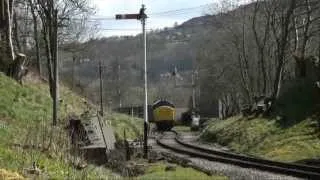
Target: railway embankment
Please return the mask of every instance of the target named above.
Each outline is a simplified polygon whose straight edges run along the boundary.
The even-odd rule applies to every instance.
[[[65,128],[68,121],[68,116],[73,115],[77,116],[90,109],[84,98],[78,96],[66,87],[61,87],[60,95],[61,101],[60,100],[59,121],[56,127],[52,127],[52,102],[47,84],[42,80],[35,77],[29,77],[22,86],[17,83],[0,72],[0,169],[19,173],[22,177],[44,179],[51,178],[55,179],[92,178],[104,175],[104,176],[111,175],[110,171],[89,165],[92,170],[85,168],[81,170],[77,169],[81,166],[82,160],[71,152],[70,139]]]
[[[310,162],[311,161],[316,162],[320,157],[320,131],[318,125],[318,119],[310,117],[291,126],[281,127],[281,119],[254,118],[250,119],[240,116],[236,116],[223,120],[212,120],[208,127],[203,131],[200,137],[201,141],[207,143],[216,143],[227,147],[232,151],[240,153],[247,154],[272,160],[288,162],[306,161]]]

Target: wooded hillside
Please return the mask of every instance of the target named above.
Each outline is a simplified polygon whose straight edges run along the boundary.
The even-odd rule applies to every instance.
[[[258,1],[239,7],[232,7],[230,2],[213,14],[194,18],[180,25],[174,27],[151,31],[147,34],[150,90],[150,102],[158,98],[166,98],[181,106],[188,106],[191,93],[192,73],[196,78],[197,93],[196,102],[202,111],[209,112],[215,111],[219,100],[222,105],[224,117],[239,113],[241,108],[245,105],[254,105],[259,98],[266,97],[275,104],[281,95],[297,80],[308,80],[311,84],[318,82],[318,64],[320,52],[320,34],[319,29],[320,19],[319,2],[315,0],[305,0],[301,1],[293,0],[270,0],[266,1]],[[93,39],[80,45],[85,50],[75,56],[66,55],[64,59],[64,72],[68,77],[67,81],[71,82],[90,98],[97,102],[98,80],[98,61],[103,60],[107,103],[115,107],[120,105],[142,104],[142,52],[141,35],[133,37],[114,37],[98,39]],[[171,76],[176,69],[178,76]]]

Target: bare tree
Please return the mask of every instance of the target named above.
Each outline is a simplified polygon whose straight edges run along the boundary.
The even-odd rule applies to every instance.
[[[320,23],[319,18],[320,20],[320,16],[314,13],[314,12],[318,10],[320,3],[319,1],[305,0],[298,2],[296,10],[295,8],[293,19],[294,20],[292,20],[294,24],[294,40],[292,53],[295,60],[296,68],[296,76],[299,77],[305,77],[306,75],[306,71],[307,51],[308,44],[309,44],[312,37],[316,35],[320,31],[317,26],[316,23]]]
[[[32,16],[33,24],[33,36],[35,44],[36,55],[37,69],[40,76],[41,74],[41,68],[40,51],[40,44],[38,28],[38,9],[36,0],[28,0],[28,4],[30,7],[31,12]]]
[[[0,48],[0,60],[1,70],[7,73],[7,75],[13,78],[21,83],[22,82],[21,80],[23,76],[27,73],[27,71],[25,67],[26,63],[26,56],[23,54],[18,53],[18,55],[17,56],[14,49],[13,42],[12,32],[14,21],[14,11],[15,1],[13,0],[4,0],[6,1],[1,1],[0,6],[0,41],[1,45]]]
[[[1,9],[1,23],[2,25],[0,29],[0,34],[1,38],[0,38],[3,44],[4,49],[1,49],[5,52],[6,58],[5,56],[3,60],[2,58],[2,62],[7,68],[9,64],[15,59],[15,55],[13,47],[12,38],[13,17],[14,0],[4,0],[0,5],[1,6],[0,11]]]
[[[275,60],[276,64],[275,71],[275,79],[273,85],[273,89],[271,97],[275,99],[279,98],[282,82],[284,69],[286,58],[286,51],[288,47],[289,43],[290,27],[293,14],[296,7],[296,0],[290,0],[281,2],[273,0],[267,3],[266,3],[268,10],[267,10],[271,18],[270,25],[271,23],[272,34],[275,40],[276,49],[275,52]]]
[[[88,12],[86,8],[87,4],[87,0],[75,0],[77,1],[69,0],[60,0],[56,1],[36,0],[39,7],[38,12],[40,16],[42,24],[42,28],[43,38],[44,39],[47,58],[47,65],[48,75],[50,94],[53,100],[54,109],[53,118],[53,125],[56,125],[57,121],[57,114],[59,94],[59,75],[58,70],[59,66],[58,55],[58,43],[59,36],[63,37],[67,36],[63,33],[66,27],[69,27],[71,20],[71,18],[79,16]]]
[[[260,92],[260,88],[258,88],[258,92],[263,94],[261,95],[266,96],[267,96],[267,72],[265,60],[265,50],[267,43],[270,31],[270,16],[263,17],[263,15],[258,11],[261,11],[261,6],[259,1],[254,4],[254,8],[252,22],[252,27],[254,38],[258,51],[259,61],[258,65],[259,67],[259,71],[263,72],[262,73],[262,79],[258,78],[257,81],[258,87],[260,87],[260,79],[262,82],[262,89]],[[261,29],[261,23],[257,23],[258,19],[262,19],[263,23],[262,22],[263,25]],[[260,35],[259,32],[263,32]]]

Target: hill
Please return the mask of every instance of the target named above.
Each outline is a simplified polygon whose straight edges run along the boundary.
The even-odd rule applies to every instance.
[[[62,69],[62,77],[65,77],[64,81],[72,85],[77,89],[84,94],[88,94],[88,96],[94,102],[99,101],[95,94],[99,89],[99,76],[98,71],[99,61],[101,60],[104,67],[103,69],[104,85],[107,88],[104,95],[110,100],[112,107],[118,107],[119,101],[121,97],[123,106],[138,105],[142,104],[141,98],[142,96],[135,91],[142,91],[141,86],[143,79],[142,59],[143,51],[142,53],[141,35],[136,36],[122,37],[113,37],[97,39],[92,39],[87,42],[76,45],[69,44],[64,47],[64,51],[60,53],[63,58]],[[150,86],[150,103],[160,97],[169,99],[179,106],[186,107],[191,93],[190,88],[181,88],[186,92],[186,96],[175,96],[180,94],[177,92],[173,95],[169,93],[174,91],[174,77],[170,77],[172,72],[176,69],[181,76],[178,83],[187,85],[191,83],[191,73],[196,67],[196,61],[197,49],[195,45],[200,43],[207,35],[211,31],[209,27],[215,26],[221,18],[218,16],[209,16],[209,15],[192,19],[178,26],[161,30],[156,30],[148,32],[147,37],[148,71],[148,75]],[[70,53],[70,49],[73,49],[78,46],[82,47],[83,51],[75,53]],[[208,21],[208,24],[197,25],[197,22]],[[168,93],[164,90],[166,84],[173,87],[168,88]],[[74,74],[74,80],[71,79]]]
[[[229,61],[223,62],[221,53],[214,47],[219,46],[225,50],[224,34],[222,37],[221,32],[225,31],[228,26],[234,24],[230,19],[234,14],[244,8],[249,11],[252,5],[247,5],[229,12],[206,15],[195,17],[179,25],[159,30],[152,30],[147,33],[147,50],[148,74],[150,93],[149,104],[160,98],[164,98],[169,100],[179,107],[187,107],[192,93],[190,86],[192,79],[192,74],[194,70],[205,69],[214,66],[219,70],[224,68],[224,66],[235,66]],[[84,94],[94,102],[98,102],[99,98],[95,95],[99,88],[99,76],[98,71],[99,61],[102,61],[103,69],[104,87],[108,87],[103,94],[108,98],[107,103],[114,107],[119,107],[121,101],[121,106],[142,105],[142,92],[143,74],[142,34],[135,36],[127,36],[92,39],[84,43],[64,45],[60,54],[63,58],[62,72],[65,82],[73,86],[80,92]],[[196,80],[197,82],[197,89],[201,86],[205,88],[209,84],[205,81],[210,74],[201,72],[197,74]],[[212,62],[210,66],[202,64],[202,61],[211,60],[211,57],[203,57],[202,51],[208,49],[209,54],[216,54],[217,58],[222,59],[218,62]],[[216,103],[216,101],[206,98],[205,90],[203,94],[196,98],[202,100],[200,109],[205,109],[208,104]],[[176,70],[180,76],[175,80],[171,73]],[[177,83],[185,87],[176,86]],[[80,53],[76,49],[81,49]]]

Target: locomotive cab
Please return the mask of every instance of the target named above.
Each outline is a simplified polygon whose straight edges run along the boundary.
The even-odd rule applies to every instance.
[[[158,130],[160,130],[164,131],[169,130],[173,127],[174,123],[175,115],[175,108],[173,104],[165,100],[159,100],[154,103],[152,107],[153,120],[156,125]]]

